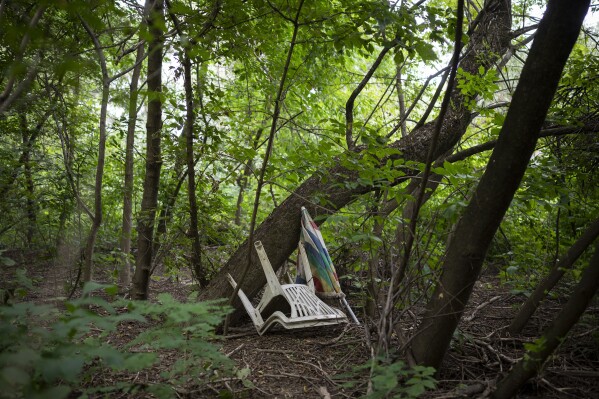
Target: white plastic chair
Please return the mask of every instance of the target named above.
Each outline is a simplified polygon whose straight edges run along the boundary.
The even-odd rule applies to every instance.
[[[255,326],[259,335],[263,334],[275,324],[279,324],[286,329],[293,329],[347,323],[347,317],[343,312],[328,305],[318,298],[305,284],[280,284],[265,251],[261,242],[257,240],[254,244],[266,277],[267,282],[264,294],[258,306],[254,308],[250,301],[242,290],[238,290],[238,295],[244,307]],[[234,290],[237,284],[229,273],[227,276]]]

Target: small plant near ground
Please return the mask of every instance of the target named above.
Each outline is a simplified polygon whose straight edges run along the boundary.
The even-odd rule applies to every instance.
[[[171,385],[202,387],[212,379],[235,374],[232,362],[207,340],[214,339],[214,327],[220,323],[226,311],[215,303],[198,302],[180,303],[167,294],[160,295],[157,303],[117,300],[112,302],[100,297],[116,293],[116,287],[90,283],[85,286],[83,298],[66,303],[66,311],[60,311],[52,306],[23,302],[8,306],[0,306],[0,391],[3,398],[62,398],[78,394],[83,398],[92,393],[121,391],[130,392],[142,389],[159,397],[171,397],[176,395]],[[155,379],[162,382],[150,386],[140,387],[131,382],[117,382],[110,386],[86,387],[95,375],[113,372],[134,372],[153,367],[159,360],[158,351],[176,351],[176,361],[171,366],[161,367],[162,373]],[[149,323],[149,328],[123,347],[116,347],[108,343],[110,334],[114,333],[122,322]]]
[[[349,377],[350,381],[344,385],[348,387],[356,385],[363,377],[364,371],[370,371],[370,379],[368,393],[363,397],[366,399],[372,399],[393,398],[402,399],[417,398],[423,394],[427,389],[435,389],[436,385],[436,381],[433,376],[435,372],[435,368],[420,366],[409,367],[402,361],[398,361],[391,363],[383,358],[376,358],[365,364],[355,367],[352,373],[346,374],[338,377]]]

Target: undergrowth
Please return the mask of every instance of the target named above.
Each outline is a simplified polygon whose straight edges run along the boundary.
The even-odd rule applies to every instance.
[[[218,346],[210,342],[215,339],[214,328],[220,323],[227,311],[222,305],[212,302],[197,302],[194,297],[185,303],[179,302],[167,294],[159,295],[156,303],[145,301],[129,301],[114,298],[117,291],[115,286],[87,283],[84,288],[82,298],[65,303],[65,309],[61,310],[54,306],[23,302],[0,307],[0,398],[46,398],[87,397],[94,394],[108,394],[112,392],[146,392],[162,398],[177,396],[173,387],[193,387],[200,390],[212,381],[241,373],[235,369],[233,362],[220,352]],[[99,386],[89,383],[100,373],[130,373],[153,368],[161,362],[159,353],[176,351],[176,361],[172,364],[160,365],[159,383],[142,385],[126,380]],[[126,323],[143,323],[147,328],[127,343],[118,347],[109,343],[109,337]]]

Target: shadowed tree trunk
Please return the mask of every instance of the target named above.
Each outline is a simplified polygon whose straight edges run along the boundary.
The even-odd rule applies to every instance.
[[[412,342],[411,348],[415,359],[419,364],[439,368],[479,274],[489,245],[507,210],[525,172],[567,59],[576,40],[589,4],[589,0],[582,0],[566,3],[555,0],[550,2],[541,22],[523,70],[495,148],[473,197],[457,225],[451,241],[448,246],[442,268],[442,275],[429,304],[423,320]]]
[[[147,133],[146,166],[143,195],[137,228],[138,234],[137,243],[138,251],[136,259],[136,268],[133,280],[131,295],[133,299],[147,299],[149,282],[151,272],[153,253],[153,238],[161,168],[162,164],[161,153],[162,103],[161,97],[162,91],[162,81],[161,77],[163,56],[164,36],[162,29],[165,23],[164,14],[164,0],[146,1],[152,4],[149,10],[148,25],[151,38],[148,49],[148,65],[147,69],[148,79],[148,107],[146,129]]]
[[[529,350],[523,358],[516,364],[505,378],[499,382],[497,388],[490,396],[494,399],[506,399],[514,397],[520,388],[527,380],[535,375],[547,359],[560,344],[588,306],[599,288],[599,244],[597,244],[592,259],[582,275],[579,283],[575,288],[570,298],[552,324],[544,333],[533,350]]]
[[[244,170],[242,175],[238,177],[237,182],[239,189],[236,205],[235,221],[234,222],[237,226],[241,226],[241,221],[242,207],[244,195],[246,189],[251,175],[254,167],[253,159],[248,159],[244,167]],[[252,148],[254,151],[258,149],[259,142],[266,125],[266,120],[264,120],[261,122],[263,126],[257,129],[256,134],[252,142]]]
[[[327,216],[347,205],[358,196],[374,190],[375,186],[358,186],[354,188],[347,188],[343,183],[347,181],[356,181],[358,173],[347,169],[338,164],[321,173],[316,173],[305,181],[266,218],[256,230],[254,239],[262,241],[274,268],[278,269],[296,248],[299,239],[300,221],[300,209],[304,205],[313,216]],[[470,36],[469,45],[460,67],[468,73],[478,73],[479,66],[488,70],[508,47],[510,39],[511,9],[509,0],[488,0],[476,27]],[[459,89],[454,89],[451,98],[452,107],[448,110],[439,138],[435,159],[450,150],[463,135],[471,119],[471,113],[465,105],[465,99]],[[211,282],[202,296],[203,299],[213,299],[229,296],[232,291],[225,276],[228,272],[239,282],[248,255],[247,252],[251,247],[247,241],[241,245]],[[434,120],[413,131],[408,135],[390,145],[402,152],[402,158],[408,161],[425,161],[434,129]],[[252,252],[252,266],[242,287],[244,291],[250,298],[256,295],[265,282],[265,277],[259,265],[257,256]],[[325,200],[326,208],[317,205],[316,196]],[[240,303],[234,305],[239,309]]]
[[[36,225],[36,206],[31,161],[31,155],[32,143],[30,143],[32,136],[29,131],[26,114],[22,112],[19,113],[19,117],[22,139],[22,154],[21,158],[24,169],[26,196],[26,204],[25,208],[28,222],[26,233],[26,242],[28,246],[31,246]]]
[[[110,81],[103,49],[101,43],[89,24],[82,18],[80,18],[82,24],[92,40],[99,60],[102,72],[102,91],[99,130],[99,137],[97,163],[95,179],[94,196],[94,208],[91,227],[87,238],[84,256],[83,274],[82,278],[84,282],[92,281],[93,276],[93,256],[97,234],[102,222],[103,217],[102,202],[102,192],[105,158],[106,136],[106,125],[108,101],[109,97]]]
[[[191,60],[189,54],[189,45],[185,45],[182,50],[180,57],[184,72],[184,85],[186,112],[186,116],[183,131],[185,141],[188,189],[188,195],[190,218],[190,223],[188,237],[191,240],[192,246],[190,261],[191,270],[201,287],[204,287],[207,283],[206,274],[205,270],[202,266],[200,237],[198,227],[198,211],[196,194],[195,171],[194,148],[193,144],[194,136],[195,112],[194,108],[191,69]],[[184,37],[179,21],[171,10],[171,5],[167,0],[167,4],[169,15],[180,37]]]
[[[194,136],[193,131],[195,116],[194,111],[191,75],[191,62],[186,50],[183,58],[184,76],[184,81],[186,104],[185,136],[186,140],[186,156],[188,175],[188,197],[190,209],[190,219],[189,238],[192,242],[191,261],[191,268],[201,287],[206,286],[207,282],[206,273],[201,261],[201,249],[199,232],[198,227],[198,211],[196,195],[195,168],[193,140]]]
[[[575,262],[599,235],[599,218],[593,222],[568,251],[565,256],[558,261],[551,270],[549,274],[538,285],[530,296],[522,306],[510,325],[508,331],[512,334],[518,334],[524,327],[541,302],[551,290],[565,274],[566,270],[571,269]]]
[[[133,70],[129,91],[128,118],[125,155],[124,191],[123,208],[123,215],[121,239],[121,250],[123,258],[119,272],[119,285],[122,292],[126,291],[131,282],[131,271],[130,256],[131,252],[132,212],[133,182],[134,184],[133,166],[134,156],[133,156],[137,115],[138,86],[142,65],[142,59],[144,55],[144,46],[140,45],[137,50],[136,59],[136,66]]]

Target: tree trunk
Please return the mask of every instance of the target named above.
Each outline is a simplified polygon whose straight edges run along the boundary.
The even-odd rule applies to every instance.
[[[31,148],[32,150],[31,136],[28,127],[26,113],[22,112],[19,115],[22,140],[22,153],[21,157],[24,171],[26,194],[26,202],[25,207],[27,219],[26,240],[26,245],[31,247],[36,226],[36,208],[34,188],[31,163]]]
[[[107,69],[106,61],[102,47],[97,36],[84,19],[80,17],[82,24],[93,42],[98,57],[102,72],[102,92],[100,116],[98,152],[94,191],[94,209],[90,231],[88,235],[84,252],[83,281],[88,282],[92,280],[93,274],[93,256],[97,234],[102,222],[103,215],[102,206],[102,189],[105,159],[106,135],[106,124],[110,82]]]
[[[599,235],[599,219],[596,219],[570,248],[564,257],[559,260],[553,267],[550,272],[541,283],[540,282],[534,291],[522,306],[510,325],[508,330],[512,335],[521,332],[524,327],[541,302],[563,276],[567,270],[571,269],[575,262]]]
[[[184,70],[184,86],[186,106],[186,117],[183,132],[186,144],[186,156],[188,188],[188,198],[190,209],[190,224],[188,236],[192,243],[192,248],[190,260],[190,269],[202,288],[207,284],[206,271],[202,268],[201,257],[201,248],[200,237],[198,227],[198,212],[196,194],[195,171],[194,148],[193,144],[194,136],[195,112],[193,98],[193,92],[191,72],[191,62],[189,54],[189,43],[183,47],[181,58],[181,62]],[[178,19],[175,14],[171,11],[171,4],[167,1],[168,13],[180,37],[184,36]]]
[[[313,216],[327,216],[342,208],[360,195],[375,190],[374,186],[360,186],[348,189],[343,182],[357,180],[357,172],[349,170],[338,164],[323,172],[316,173],[303,183],[269,215],[255,231],[255,240],[261,240],[274,268],[278,269],[296,248],[299,239],[300,221],[300,209],[304,205]],[[494,62],[507,48],[510,41],[511,9],[509,0],[488,0],[479,23],[470,38],[469,47],[461,64],[462,69],[470,73],[478,73],[479,66],[487,69],[491,68]],[[443,154],[453,147],[463,135],[470,121],[470,112],[464,104],[465,100],[459,89],[454,89],[451,97],[453,106],[448,110],[440,135],[435,158]],[[229,296],[232,291],[226,278],[228,272],[238,281],[247,260],[247,252],[252,246],[246,241],[241,245],[215,277],[202,295],[202,299],[215,299]],[[408,161],[425,161],[435,122],[432,121],[390,145],[402,152],[402,158]],[[265,283],[265,278],[258,261],[256,254],[252,252],[252,267],[242,287],[244,291],[250,298],[256,295]],[[319,206],[318,197],[326,204],[326,208]],[[235,308],[240,309],[241,303],[236,301]]]
[[[136,259],[136,269],[134,275],[131,295],[133,299],[147,299],[149,283],[153,254],[153,237],[161,169],[162,164],[161,153],[162,103],[162,80],[161,80],[164,38],[162,28],[165,24],[163,0],[146,0],[146,5],[151,2],[152,6],[149,8],[148,25],[151,38],[148,49],[149,53],[147,70],[148,78],[148,107],[146,129],[147,133],[146,170],[144,181],[141,208],[137,226],[138,234],[137,243],[138,251]]]
[[[407,135],[406,111],[404,95],[403,87],[402,82],[402,65],[396,64],[396,72],[395,83],[397,92],[399,109],[400,111],[399,115],[400,119],[401,135],[402,137]]]
[[[183,156],[177,158],[171,174],[171,178],[166,180],[162,186],[162,204],[156,221],[158,225],[155,232],[152,248],[153,254],[151,274],[168,251],[171,248],[163,242],[163,238],[166,237],[170,221],[171,221],[176,202],[181,189],[187,178],[187,169],[182,171],[184,163],[179,160],[184,160]],[[176,180],[176,185],[172,185],[172,180]]]
[[[134,177],[133,173],[134,159],[134,146],[137,117],[138,85],[142,67],[142,59],[144,56],[144,46],[140,45],[137,50],[135,62],[136,64],[132,73],[129,93],[128,116],[125,156],[123,212],[121,239],[122,262],[119,269],[119,285],[122,292],[127,290],[131,282],[131,264],[130,260],[131,250],[131,235],[133,222],[132,217],[132,203]]]
[[[189,238],[192,242],[191,261],[191,268],[201,287],[207,286],[207,278],[205,269],[202,266],[200,237],[198,227],[198,212],[196,196],[195,166],[193,142],[194,136],[193,131],[195,119],[195,114],[193,100],[193,94],[191,72],[191,62],[186,48],[183,56],[184,78],[184,83],[186,103],[186,117],[184,129],[184,133],[186,140],[186,153],[188,184],[188,197],[190,209],[190,219]]]
[[[254,165],[253,159],[248,159],[244,167],[243,175],[237,178],[237,182],[239,189],[236,205],[235,221],[234,222],[237,226],[241,226],[241,218],[244,193],[247,187],[249,179],[252,174],[253,169]],[[256,134],[252,142],[252,148],[254,151],[258,149],[259,141],[265,128],[266,118],[261,122],[262,126],[256,130]],[[271,102],[267,100],[268,104]]]
[[[579,319],[593,298],[599,287],[599,243],[598,243],[590,263],[582,274],[580,282],[573,291],[572,295],[552,324],[538,341],[539,345],[533,350],[529,350],[524,356],[512,369],[506,377],[499,382],[496,390],[490,396],[495,399],[505,399],[514,397],[520,388],[527,380],[535,375],[546,360],[562,342],[572,327]]]
[[[452,239],[447,248],[440,281],[429,303],[423,320],[412,342],[413,355],[419,364],[438,368],[441,363],[479,274],[488,247],[519,185],[535,147],[538,136],[561,75],[564,66],[577,37],[589,4],[589,0],[582,0],[566,3],[554,0],[549,2],[547,10],[541,22],[515,92],[496,146],[474,195],[457,225]]]

